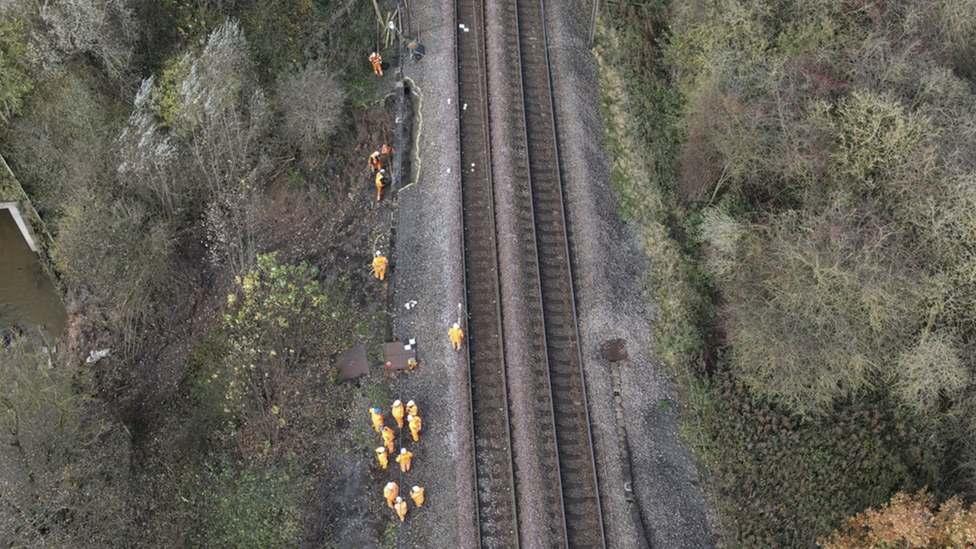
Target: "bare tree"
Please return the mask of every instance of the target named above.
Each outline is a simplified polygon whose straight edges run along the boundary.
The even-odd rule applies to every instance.
[[[299,72],[290,74],[282,81],[277,94],[277,101],[281,114],[280,126],[282,135],[291,146],[306,153],[320,146],[335,130],[340,118],[345,96],[340,85],[330,73],[318,68],[309,67]]]

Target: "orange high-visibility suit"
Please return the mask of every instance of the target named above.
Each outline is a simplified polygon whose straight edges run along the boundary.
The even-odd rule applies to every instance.
[[[382,191],[385,186],[386,182],[385,170],[381,169],[375,176],[375,184],[377,192],[377,196],[376,197],[377,201],[380,201],[382,196]]]
[[[389,452],[392,453],[394,450],[395,433],[392,429],[388,427],[384,427],[381,432],[381,436],[384,444]]]
[[[400,454],[396,457],[396,461],[400,464],[402,472],[408,472],[410,469],[411,460],[414,454],[405,448],[401,448]]]
[[[412,437],[415,442],[419,441],[419,434],[422,428],[422,421],[420,416],[408,416],[408,423],[411,433]]]
[[[379,76],[383,76],[382,63],[382,58],[380,54],[376,52],[372,52],[369,57],[369,61],[371,62],[375,75]]]
[[[417,406],[413,400],[409,400],[406,405],[406,412],[408,416],[411,415],[415,416],[419,415],[419,410]]]
[[[394,482],[391,481],[386,484],[384,488],[383,494],[390,508],[393,508],[393,504],[398,495],[398,485]]]
[[[403,429],[404,409],[403,403],[399,400],[394,400],[392,407],[392,415],[400,429]]]
[[[425,500],[425,489],[421,487],[417,486],[413,486],[411,490],[410,495],[416,506],[421,508]]]
[[[376,254],[372,263],[373,268],[375,277],[382,281],[385,277],[387,266],[389,261],[386,257],[382,255],[380,251],[376,251]]]
[[[384,420],[381,408],[377,408],[375,407],[370,409],[371,418],[374,429],[377,432],[381,432],[384,426]]]
[[[368,158],[368,165],[370,169],[371,173],[374,173],[381,169],[382,169],[382,164],[379,151],[374,151]]]
[[[375,450],[376,456],[379,463],[384,471],[388,466],[388,454],[386,448],[381,446]]]
[[[449,329],[448,334],[450,339],[454,350],[460,350],[462,341],[464,337],[464,333],[457,322]]]
[[[394,508],[401,522],[403,522],[407,513],[407,504],[401,497],[397,497],[395,501],[396,501]]]

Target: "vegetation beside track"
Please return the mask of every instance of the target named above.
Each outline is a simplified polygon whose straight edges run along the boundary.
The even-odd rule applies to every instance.
[[[647,278],[657,311],[654,321],[660,357],[671,368],[685,398],[685,430],[722,519],[726,547],[810,547],[840,526],[842,518],[882,504],[897,493],[929,486],[939,498],[974,494],[973,391],[971,287],[963,273],[972,263],[971,201],[974,148],[966,136],[973,125],[973,4],[931,1],[901,2],[624,2],[611,4],[596,40],[614,181],[624,217],[638,225],[652,269]]]
[[[13,0],[0,5],[0,148],[51,233],[50,249],[71,319],[68,333],[52,356],[25,343],[2,350],[0,466],[4,471],[0,515],[0,545],[12,547],[295,547],[307,542],[332,543],[316,485],[326,473],[319,442],[328,437],[339,451],[368,455],[368,439],[349,426],[348,407],[384,392],[381,386],[338,386],[330,356],[345,345],[364,342],[374,363],[385,331],[385,300],[367,279],[366,266],[331,263],[327,248],[343,249],[345,242],[322,240],[324,220],[335,216],[363,164],[346,158],[366,132],[353,109],[378,103],[385,92],[370,75],[365,55],[382,42],[372,5],[288,0],[37,2]],[[83,364],[89,350],[111,348],[112,353],[94,364]]]

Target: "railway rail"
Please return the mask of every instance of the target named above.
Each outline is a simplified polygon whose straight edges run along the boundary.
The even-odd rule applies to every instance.
[[[459,26],[457,49],[461,154],[462,207],[471,383],[481,543],[485,547],[519,547],[517,491],[543,491],[544,507],[550,516],[552,546],[572,548],[606,548],[606,543],[584,381],[560,172],[543,0],[507,0],[494,28],[503,28],[505,48],[512,47],[515,61],[498,70],[512,70],[520,107],[491,120],[488,111],[484,0],[457,0],[456,22]],[[532,391],[533,416],[539,419],[533,438],[547,449],[540,454],[557,457],[536,465],[538,486],[515,486],[520,460],[541,458],[513,453],[511,419],[508,415],[508,390]],[[531,387],[507,388],[501,320],[504,306],[531,302],[534,311],[519,329],[533,341],[529,354],[537,358]],[[501,288],[498,276],[498,257],[493,195],[499,191],[525,197],[514,216],[522,286]],[[492,181],[490,137],[492,131],[505,132],[517,154],[508,155],[518,177],[501,188]]]

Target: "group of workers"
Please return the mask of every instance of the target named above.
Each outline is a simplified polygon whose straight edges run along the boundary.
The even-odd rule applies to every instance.
[[[383,445],[376,448],[375,453],[377,461],[383,470],[387,470],[390,454],[394,454],[397,434],[390,426],[386,425],[382,408],[370,408],[371,419],[374,430],[380,434]],[[400,400],[395,400],[391,408],[391,415],[395,421],[398,429],[403,430],[405,420],[413,441],[418,442],[423,423],[416,404],[412,399],[404,405]],[[381,202],[383,190],[388,183],[386,167],[393,149],[384,143],[381,148],[369,155],[367,162],[376,190],[376,200]],[[383,494],[388,506],[395,511],[401,522],[405,521],[409,506],[399,492],[399,485],[394,481],[390,481],[384,487]],[[389,260],[380,250],[376,250],[371,264],[374,275],[380,281],[385,280]],[[400,467],[401,473],[409,472],[414,453],[402,445],[395,458]],[[447,332],[454,350],[460,350],[465,335],[459,322],[455,322]],[[412,486],[409,495],[417,508],[422,507],[425,498],[424,487]],[[378,52],[372,52],[368,57],[375,75],[383,77],[382,58]],[[412,358],[412,366],[416,367],[416,359]]]
[[[396,433],[390,426],[386,426],[382,408],[375,407],[370,409],[371,420],[374,430],[381,435],[383,446],[377,447],[375,451],[377,461],[383,470],[388,469],[389,455],[394,453]],[[422,426],[422,420],[419,414],[419,408],[413,400],[408,401],[405,405],[398,399],[393,402],[391,409],[391,415],[395,421],[398,429],[403,430],[405,420],[414,442],[419,442],[419,437]],[[395,511],[400,520],[404,521],[408,510],[406,501],[399,495],[399,486],[394,480],[386,484],[384,488],[384,497],[389,507]],[[401,473],[409,472],[414,454],[401,444],[401,448],[395,459],[400,466]],[[421,507],[424,502],[424,488],[417,486],[412,486],[410,496],[417,508]]]

